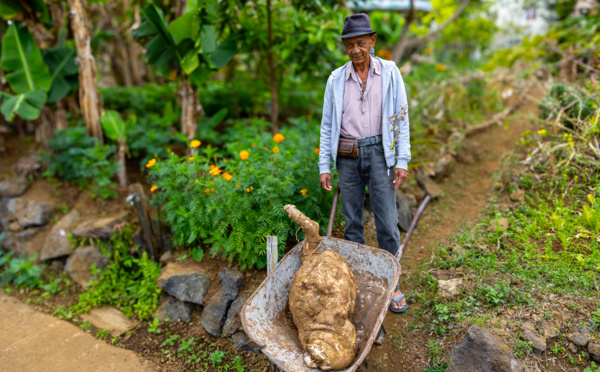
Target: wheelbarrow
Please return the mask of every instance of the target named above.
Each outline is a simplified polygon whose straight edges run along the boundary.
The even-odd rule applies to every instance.
[[[335,193],[326,236],[322,238],[323,243],[317,248],[320,252],[330,249],[342,255],[348,263],[354,275],[358,289],[355,309],[352,322],[356,326],[358,346],[357,355],[352,365],[342,371],[349,372],[355,371],[368,354],[380,330],[384,334],[382,323],[387,312],[391,297],[401,274],[399,260],[420,215],[431,198],[427,196],[419,208],[412,221],[411,226],[395,256],[386,251],[341,239],[331,237],[339,192],[339,186]],[[263,282],[248,299],[241,312],[241,320],[245,333],[280,370],[291,372],[320,371],[306,366],[303,360],[303,351],[289,309],[288,302],[289,294],[294,276],[301,265],[301,256],[304,240],[289,251],[274,268]]]

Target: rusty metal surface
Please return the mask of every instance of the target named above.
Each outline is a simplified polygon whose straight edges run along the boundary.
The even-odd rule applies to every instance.
[[[292,372],[319,371],[308,367],[303,363],[303,351],[299,342],[297,330],[294,326],[288,308],[288,298],[294,275],[301,265],[300,255],[303,244],[302,241],[286,255],[247,301],[241,312],[242,325],[247,335],[262,348],[262,352],[281,370]],[[323,242],[332,250],[337,252],[346,259],[354,275],[358,289],[356,306],[352,321],[357,330],[358,346],[357,355],[352,365],[343,371],[348,372],[355,372],[370,350],[388,308],[389,301],[400,276],[400,265],[396,258],[386,251],[339,239],[323,237]],[[321,244],[319,251],[329,249]]]

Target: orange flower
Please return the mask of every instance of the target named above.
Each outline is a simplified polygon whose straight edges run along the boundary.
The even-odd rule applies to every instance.
[[[154,192],[159,188],[155,185],[153,185],[150,190],[152,192]]]
[[[241,184],[238,183],[234,186],[237,188],[241,187]]]
[[[273,138],[274,141],[278,143],[279,143],[283,142],[285,138],[283,134],[279,133],[276,133]]]
[[[190,146],[193,148],[196,148],[200,146],[201,145],[201,141],[195,139],[190,142]]]
[[[230,181],[233,177],[228,173],[224,173],[222,176],[228,181]]]
[[[384,56],[385,52],[385,50],[383,49],[379,49],[376,54],[378,54],[376,55],[380,57]]]
[[[149,168],[155,165],[157,161],[154,157],[153,159],[149,160],[146,165],[147,168]]]
[[[245,160],[249,158],[249,154],[248,151],[244,150],[239,153],[239,157],[243,160]]]
[[[215,168],[215,165],[211,164],[209,166],[210,170],[211,169]]]
[[[193,156],[192,156],[187,159],[191,161],[192,161],[196,158]]]
[[[252,187],[251,185],[250,190],[253,190],[253,186]]]
[[[320,152],[320,148],[317,148],[314,150],[315,154],[319,154]]]
[[[258,146],[254,143],[251,145],[254,147]]]
[[[250,191],[249,187],[248,189],[247,187],[246,192],[249,193]]]
[[[209,173],[214,176],[216,176],[222,173],[222,170],[218,167],[213,167],[210,171]]]
[[[300,192],[303,196],[306,196],[308,192],[308,190],[306,189],[301,189]]]
[[[268,147],[265,146],[264,149],[266,151],[270,150],[268,148]]]
[[[280,152],[279,148],[276,146],[273,148],[273,152],[276,154]]]

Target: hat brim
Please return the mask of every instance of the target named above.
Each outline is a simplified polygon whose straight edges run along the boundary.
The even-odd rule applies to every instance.
[[[355,32],[340,36],[341,39],[345,39],[359,36],[366,35],[374,35],[377,33],[374,31],[369,32],[361,31],[357,31],[359,32]]]

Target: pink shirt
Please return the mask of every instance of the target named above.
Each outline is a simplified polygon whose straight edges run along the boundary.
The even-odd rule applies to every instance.
[[[341,136],[346,137],[359,139],[382,134],[382,96],[381,62],[377,59],[371,56],[365,91],[361,94],[363,89],[362,82],[355,71],[352,63],[349,63],[345,70],[346,77],[343,101],[343,111],[341,125]]]

